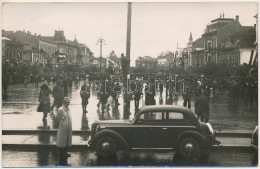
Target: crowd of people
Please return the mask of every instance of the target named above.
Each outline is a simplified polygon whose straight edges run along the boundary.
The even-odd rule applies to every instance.
[[[230,103],[233,105],[237,105],[242,101],[252,105],[257,104],[258,94],[258,82],[257,78],[248,74],[247,76],[237,76],[221,77],[207,76],[192,74],[166,74],[144,74],[140,73],[136,74],[131,74],[128,80],[128,86],[124,85],[124,80],[122,75],[118,75],[104,74],[92,72],[87,73],[77,72],[59,71],[61,72],[51,72],[40,74],[21,74],[19,77],[15,78],[15,73],[12,77],[5,75],[2,76],[2,96],[5,101],[8,97],[8,85],[15,83],[23,83],[24,87],[29,83],[33,83],[36,88],[40,87],[41,91],[40,91],[38,111],[43,112],[43,121],[46,121],[47,114],[61,107],[64,97],[68,96],[74,82],[76,88],[80,87],[80,94],[83,113],[87,113],[87,107],[90,96],[90,91],[93,90],[97,95],[100,102],[96,105],[101,108],[102,115],[104,115],[104,110],[119,105],[118,98],[122,94],[124,98],[125,111],[130,109],[130,103],[133,99],[135,107],[135,112],[139,111],[141,95],[145,97],[145,105],[156,105],[155,96],[158,94],[160,98],[158,105],[163,103],[163,93],[165,93],[165,104],[173,104],[177,102],[179,96],[183,95],[183,106],[191,109],[191,100],[195,99],[195,111],[200,118],[201,115],[197,112],[201,112],[205,111],[208,114],[208,104],[204,104],[204,102],[214,102],[220,95],[228,95],[230,98]],[[54,102],[50,104],[50,94],[54,97]],[[51,90],[49,86],[51,82],[56,85]],[[206,115],[206,118],[203,117],[204,121],[208,121],[208,115]],[[44,85],[38,85],[44,81]],[[205,108],[201,108],[200,105],[204,105]]]
[[[71,95],[73,84],[80,90],[81,103],[82,107],[82,113],[86,116],[89,99],[94,93],[97,97],[99,101],[97,106],[100,111],[102,116],[113,107],[117,108],[120,104],[118,98],[123,95],[124,100],[123,104],[127,114],[130,114],[130,102],[134,102],[135,114],[140,110],[140,99],[144,98],[143,105],[150,105],[163,104],[165,99],[165,104],[172,105],[177,104],[179,97],[183,96],[183,106],[190,109],[193,108],[191,102],[194,101],[194,111],[200,121],[208,122],[210,116],[209,102],[213,103],[220,97],[226,95],[230,98],[230,104],[236,105],[243,101],[253,104],[257,104],[258,95],[257,78],[252,76],[240,77],[236,76],[232,77],[206,77],[202,75],[178,75],[132,74],[128,77],[126,85],[122,76],[118,75],[98,74],[91,74],[64,73],[58,74],[32,75],[24,76],[24,81],[23,85],[26,87],[28,83],[33,83],[33,86],[40,89],[38,101],[39,103],[37,111],[43,113],[43,125],[47,127],[47,120],[48,112],[52,114],[54,118],[53,127],[58,129],[57,136],[57,146],[60,152],[60,164],[67,164],[67,159],[70,155],[67,152],[67,148],[71,146],[72,129],[71,114],[69,107],[71,99]],[[3,75],[3,89],[4,97],[7,97],[7,90],[8,84],[4,83],[9,79]],[[155,95],[159,95],[159,103],[156,102]],[[50,85],[51,82],[55,85],[52,89]],[[50,97],[54,97],[52,103]]]
[[[257,79],[250,77],[241,78],[237,77],[223,78],[216,78],[192,75],[185,76],[181,75],[164,76],[148,75],[131,75],[128,80],[127,87],[123,83],[123,77],[119,76],[108,76],[102,75],[94,77],[89,75],[75,76],[72,74],[62,74],[56,77],[44,78],[45,83],[40,88],[39,104],[38,111],[43,112],[43,120],[45,122],[48,112],[52,112],[62,106],[63,100],[64,97],[69,96],[73,83],[80,87],[80,96],[82,100],[82,112],[87,114],[87,109],[88,101],[91,95],[91,91],[95,93],[99,100],[97,107],[100,108],[103,117],[105,110],[109,110],[112,106],[116,107],[120,105],[118,99],[121,94],[124,98],[124,102],[125,110],[130,110],[130,103],[133,99],[135,108],[135,113],[137,113],[140,108],[140,102],[141,96],[144,96],[144,105],[156,105],[155,96],[158,94],[160,98],[158,104],[163,104],[163,93],[165,93],[165,103],[170,105],[177,103],[179,95],[183,97],[183,106],[191,109],[191,100],[195,100],[195,112],[200,120],[207,122],[209,119],[209,102],[214,102],[220,95],[229,95],[231,104],[239,104],[239,98],[243,98],[243,100],[252,104],[257,104]],[[55,84],[52,90],[48,87],[50,80],[47,79],[51,79]],[[51,106],[49,96],[51,93],[53,95],[54,101]],[[35,85],[38,83],[38,80]]]

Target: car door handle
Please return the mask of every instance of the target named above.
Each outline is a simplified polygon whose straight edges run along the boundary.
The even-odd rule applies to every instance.
[[[161,129],[166,130],[168,128],[163,128]]]

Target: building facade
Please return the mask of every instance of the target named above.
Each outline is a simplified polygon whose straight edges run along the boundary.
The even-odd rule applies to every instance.
[[[80,46],[82,54],[81,64],[84,66],[88,66],[92,63],[94,58],[93,54],[89,48],[84,44],[80,44]]]
[[[256,36],[256,31],[255,27],[249,26],[242,26],[239,22],[239,15],[235,19],[231,18],[224,18],[224,15],[221,17],[213,20],[207,25],[205,30],[201,37],[194,42],[191,41],[191,37],[189,40],[187,51],[184,55],[187,59],[187,65],[194,66],[204,66],[206,63],[211,62],[219,64],[224,63],[229,64],[235,66],[240,65],[244,63],[248,63],[250,59],[251,51],[255,49],[254,44]]]
[[[137,68],[142,68],[148,70],[153,70],[157,69],[158,60],[155,58],[150,57],[152,56],[145,56],[143,57],[138,57],[136,61],[135,62]]]
[[[1,41],[4,41],[2,49],[4,50],[3,55],[3,60],[18,60],[23,62],[27,64],[47,64],[52,65],[65,64],[73,64],[82,65],[83,56],[88,57],[88,55],[94,55],[87,46],[79,43],[75,37],[74,41],[66,40],[65,36],[63,31],[59,30],[54,32],[54,36],[47,36],[35,35],[37,34],[32,35],[31,32],[19,31],[14,32],[12,31],[7,31],[3,30],[2,33],[3,37],[10,40],[7,44],[5,39]],[[81,46],[86,47],[83,53]]]

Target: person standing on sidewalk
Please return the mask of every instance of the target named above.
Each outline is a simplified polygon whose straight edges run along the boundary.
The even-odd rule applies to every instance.
[[[83,113],[87,113],[86,106],[87,108],[88,101],[90,97],[90,90],[89,86],[85,80],[84,83],[82,87],[81,86],[80,94],[82,101],[82,107]]]
[[[59,165],[68,165],[67,160],[69,156],[71,155],[67,154],[68,148],[72,146],[72,121],[70,109],[69,110],[70,98],[68,97],[64,97],[63,106],[59,108],[57,114],[57,118],[59,122],[59,128],[58,126],[57,136],[56,145],[59,149],[60,156],[59,157]]]
[[[207,123],[209,119],[209,101],[207,96],[205,95],[207,94],[202,93],[201,95],[196,102],[195,107],[195,112],[197,115],[199,120],[199,117],[203,123],[204,122]]]
[[[48,114],[50,111],[50,99],[49,95],[53,93],[52,92],[50,88],[48,87],[46,79],[45,82],[40,88],[40,92],[38,100],[39,104],[38,109],[37,107],[37,112],[43,112],[43,117],[42,122],[43,120],[43,124],[46,128],[47,123],[47,119],[46,119]]]
[[[188,104],[188,108],[191,109],[191,103],[192,91],[190,87],[191,86],[187,86],[185,94],[183,91],[183,98],[184,100],[183,105],[185,108]]]
[[[67,76],[63,76],[63,84],[64,92],[64,96],[68,96],[68,85],[69,87]]]
[[[38,89],[39,81],[39,75],[37,74],[36,73],[34,81],[35,83],[35,87],[37,87]]]
[[[64,96],[64,90],[62,86],[62,82],[60,81],[59,80],[55,86],[54,86],[53,90],[53,94],[54,100],[53,104],[51,108],[51,109],[53,113],[53,109],[56,105],[57,109],[61,107],[63,102]]]
[[[135,111],[135,115],[139,109],[139,103],[141,98],[142,92],[141,91],[142,87],[141,89],[141,84],[138,83],[137,85],[137,89],[135,93],[134,94]]]

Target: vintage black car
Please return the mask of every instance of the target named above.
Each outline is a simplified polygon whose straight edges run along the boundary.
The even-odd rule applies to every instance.
[[[89,142],[90,146],[96,149],[97,155],[105,157],[110,156],[121,150],[127,150],[144,148],[145,149],[151,149],[153,148],[158,149],[162,148],[164,149],[168,148],[177,150],[179,154],[185,158],[192,158],[204,153],[207,153],[211,146],[218,142],[215,139],[214,131],[210,123],[203,123],[198,120],[194,112],[189,109],[183,107],[168,105],[156,105],[144,107],[138,112],[133,120],[114,120],[98,121],[93,123],[91,129],[91,139]]]

